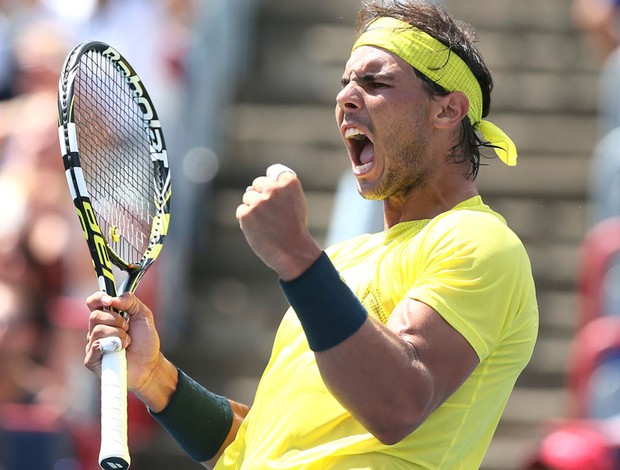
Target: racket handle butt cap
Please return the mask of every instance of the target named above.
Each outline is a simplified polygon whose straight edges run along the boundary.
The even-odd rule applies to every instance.
[[[100,456],[99,465],[104,470],[127,470],[130,465],[130,461],[128,457],[109,456],[104,458]]]

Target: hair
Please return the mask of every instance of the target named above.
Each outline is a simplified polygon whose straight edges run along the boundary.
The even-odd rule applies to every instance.
[[[489,114],[493,84],[490,72],[485,63],[481,54],[473,44],[477,41],[475,32],[471,25],[453,18],[441,7],[415,0],[363,0],[357,20],[356,38],[360,36],[370,23],[381,17],[392,17],[408,23],[431,36],[443,44],[464,61],[473,73],[481,87],[483,104],[482,118]],[[451,149],[449,158],[456,163],[469,162],[470,166],[467,176],[475,180],[478,173],[483,148],[493,148],[494,146],[479,136],[466,116],[461,122],[461,132],[457,142]],[[427,91],[432,96],[443,96],[449,94],[448,91],[416,69],[416,75],[422,80]]]

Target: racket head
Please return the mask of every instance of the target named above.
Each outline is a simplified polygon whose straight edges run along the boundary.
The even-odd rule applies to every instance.
[[[116,294],[112,264],[129,274],[119,291],[133,291],[144,273],[159,255],[169,226],[171,186],[166,146],[158,115],[144,84],[126,59],[114,48],[104,42],[92,41],[77,45],[67,56],[59,81],[58,104],[59,139],[68,184],[90,251],[101,288],[112,295]]]

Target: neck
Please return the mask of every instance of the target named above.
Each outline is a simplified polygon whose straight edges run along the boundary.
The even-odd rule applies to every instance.
[[[457,187],[446,185],[444,180],[442,185],[434,188],[424,187],[416,188],[404,196],[395,196],[384,200],[384,224],[385,230],[401,222],[418,220],[431,219],[442,213],[451,209],[458,204],[479,194],[475,183],[469,180],[459,182]]]

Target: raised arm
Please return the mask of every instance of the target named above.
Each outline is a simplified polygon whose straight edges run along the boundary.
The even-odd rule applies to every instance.
[[[317,362],[324,381],[336,399],[378,439],[389,444],[397,442],[418,427],[426,417],[458,388],[478,365],[478,357],[470,344],[433,309],[423,303],[408,298],[398,304],[386,326],[368,316],[364,308],[340,278],[334,267],[310,235],[306,226],[305,198],[298,179],[294,175],[284,173],[274,182],[262,177],[256,179],[244,195],[242,204],[237,210],[237,216],[248,242],[258,256],[280,276],[284,291],[300,319],[311,347],[315,352]]]

